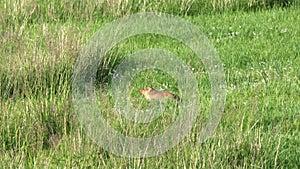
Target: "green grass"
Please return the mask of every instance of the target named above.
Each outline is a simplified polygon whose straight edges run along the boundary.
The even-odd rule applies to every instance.
[[[124,6],[123,12],[114,8],[105,8],[95,2],[76,2],[53,1],[53,7],[44,4],[6,2],[0,8],[2,14],[0,31],[2,36],[0,50],[0,166],[4,168],[8,167],[37,168],[43,167],[60,168],[81,167],[118,168],[268,168],[298,168],[300,161],[300,121],[300,66],[300,28],[298,23],[300,19],[300,6],[278,7],[282,1],[251,1],[252,5],[243,1],[234,1],[229,5],[220,0],[214,6],[212,1],[199,1],[190,7],[179,2],[160,4],[148,3],[143,8],[140,1],[135,5]],[[141,49],[159,47],[173,52],[192,68],[194,75],[198,81],[201,95],[199,116],[190,133],[180,144],[163,154],[148,158],[127,158],[114,155],[95,144],[81,127],[72,104],[71,93],[71,79],[76,60],[81,49],[92,35],[105,24],[120,16],[130,14],[139,11],[165,11],[180,15],[197,26],[206,34],[216,49],[224,65],[227,84],[226,110],[214,134],[206,142],[201,144],[196,141],[199,136],[204,119],[209,112],[210,98],[210,85],[205,69],[190,49],[174,39],[156,35],[140,35],[124,41],[112,49],[106,56],[106,61],[102,62],[97,75],[98,85],[97,97],[101,100],[102,114],[115,129],[126,135],[143,136],[161,132],[173,122],[175,116],[167,113],[155,121],[144,125],[136,125],[123,118],[111,109],[113,101],[109,96],[111,77],[109,73],[128,55]],[[180,94],[177,84],[169,75],[157,70],[147,70],[139,74],[132,82],[133,89],[130,95],[132,102],[144,108],[150,105],[138,93],[138,88],[150,85]],[[198,15],[195,9],[204,9]],[[175,105],[169,102],[169,110]],[[189,5],[189,0],[183,2]],[[72,6],[71,11],[66,7]],[[121,4],[116,8],[121,9]]]

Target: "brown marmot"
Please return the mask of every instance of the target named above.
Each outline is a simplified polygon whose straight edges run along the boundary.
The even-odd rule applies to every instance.
[[[138,91],[146,98],[146,99],[150,101],[153,100],[167,99],[171,99],[177,102],[181,100],[180,99],[179,96],[176,95],[170,92],[166,92],[155,90],[154,88],[150,87],[145,87],[147,88],[143,88]]]

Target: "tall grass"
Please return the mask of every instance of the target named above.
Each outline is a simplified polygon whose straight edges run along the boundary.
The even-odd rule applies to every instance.
[[[294,5],[299,1],[287,0],[253,0],[249,1],[227,0],[216,0],[208,1],[204,0],[196,1],[192,0],[160,1],[143,1],[139,0],[117,1],[105,1],[51,1],[47,2],[41,1],[5,1],[0,7],[2,13],[1,24],[1,30],[3,37],[0,41],[4,45],[1,49],[2,62],[1,71],[2,75],[1,94],[2,98],[9,96],[15,97],[19,92],[21,96],[23,86],[28,85],[29,90],[38,90],[34,87],[30,87],[30,85],[37,86],[48,86],[39,82],[35,82],[40,84],[24,84],[23,81],[28,81],[31,77],[25,77],[21,74],[28,71],[34,77],[38,77],[38,73],[47,71],[52,77],[54,72],[58,72],[66,68],[57,66],[66,64],[70,62],[73,63],[75,59],[69,56],[76,56],[80,49],[80,45],[87,41],[84,39],[77,38],[82,30],[80,27],[70,27],[73,22],[77,23],[81,21],[88,23],[99,22],[108,22],[102,18],[114,18],[133,13],[150,11],[155,12],[165,12],[180,15],[193,15],[215,13],[226,11],[260,9],[267,9],[276,6],[289,6]],[[14,65],[13,67],[6,67],[5,64]],[[63,57],[68,59],[63,59],[65,63],[60,63]],[[11,80],[9,74],[13,75],[13,80]],[[35,37],[37,32],[40,37]],[[65,24],[57,24],[58,21]],[[51,60],[46,59],[49,55]],[[51,84],[48,79],[46,83]],[[33,42],[32,39],[39,39]],[[55,31],[55,34],[49,33]]]
[[[21,167],[28,168],[51,167],[56,168],[67,167],[136,168],[141,167],[172,168],[176,167],[197,168],[297,168],[299,163],[299,89],[299,55],[299,9],[297,0],[252,0],[248,1],[228,0],[197,1],[193,0],[143,1],[139,0],[117,1],[47,1],[4,1],[0,6],[1,17],[0,66],[0,167]],[[228,94],[225,114],[215,134],[204,144],[197,144],[196,140],[202,119],[199,119],[192,132],[182,143],[165,154],[151,158],[130,159],[114,156],[91,141],[80,126],[72,106],[71,93],[71,78],[74,66],[80,50],[87,41],[101,26],[117,17],[143,11],[165,12],[183,16],[198,26],[209,38],[215,46],[225,66],[228,86]],[[205,96],[201,101],[203,108],[200,113],[207,114],[209,102],[209,83],[205,74],[205,70],[199,69],[199,64],[187,57],[191,52],[179,43],[159,36],[140,36],[125,41],[110,52],[98,73],[99,83],[109,83],[109,73],[120,61],[119,59],[139,49],[147,47],[164,47],[181,56],[190,66],[196,68],[194,72],[199,81],[199,87]],[[120,130],[131,125],[113,119],[114,112],[106,107],[107,118]],[[154,77],[149,78],[152,84],[159,85],[157,81],[170,81],[158,72]],[[136,86],[147,82],[142,78],[135,80]],[[144,126],[145,133],[151,133],[156,127],[148,129]],[[103,95],[103,100],[108,98]]]
[[[74,20],[96,20],[102,17],[116,17],[130,14],[138,12],[164,12],[179,15],[190,15],[207,14],[225,11],[231,11],[242,10],[246,11],[250,10],[269,9],[275,7],[286,7],[298,4],[300,3],[296,0],[221,0],[213,0],[209,1],[205,0],[160,0],[118,0],[112,1],[108,0],[92,1],[85,0],[83,1],[65,1],[67,0],[57,1],[23,0],[19,1],[4,1],[0,8],[3,14],[2,21],[3,23],[10,22],[17,24],[24,24],[19,26],[25,27],[28,22],[41,21],[64,21],[69,19]]]

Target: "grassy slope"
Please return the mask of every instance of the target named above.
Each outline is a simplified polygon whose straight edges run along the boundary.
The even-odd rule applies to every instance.
[[[228,93],[226,105],[226,112],[216,132],[207,143],[200,145],[195,143],[194,137],[199,130],[195,126],[193,132],[181,144],[164,154],[156,157],[141,159],[132,159],[117,157],[103,150],[93,143],[78,126],[70,101],[70,77],[75,59],[83,43],[105,22],[100,19],[95,24],[91,22],[83,23],[78,22],[56,23],[35,23],[27,25],[21,35],[19,30],[8,29],[4,35],[7,41],[1,48],[1,91],[4,96],[1,100],[0,133],[0,150],[1,166],[63,166],[74,166],[125,167],[172,168],[177,166],[188,167],[220,168],[247,167],[273,167],[296,168],[299,163],[299,121],[300,91],[299,87],[300,61],[299,49],[300,31],[298,24],[300,17],[299,8],[286,10],[276,9],[268,11],[253,13],[229,13],[217,15],[185,17],[206,33],[216,48],[225,66],[228,88]],[[117,51],[121,55],[130,53],[129,50],[135,50],[143,47],[154,46],[151,42],[137,38]],[[153,42],[163,40],[164,47],[171,48],[172,41],[160,37],[152,38]],[[180,55],[184,56],[185,52],[176,48],[171,50]],[[209,84],[203,82],[208,88],[203,89],[209,89]],[[26,95],[24,99],[18,94]],[[209,99],[208,96],[202,104]]]

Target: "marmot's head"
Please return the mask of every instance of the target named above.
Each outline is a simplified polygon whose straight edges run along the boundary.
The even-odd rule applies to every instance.
[[[147,88],[143,88],[138,91],[143,95],[147,94],[148,93],[153,90],[155,89],[151,87],[145,87]]]

